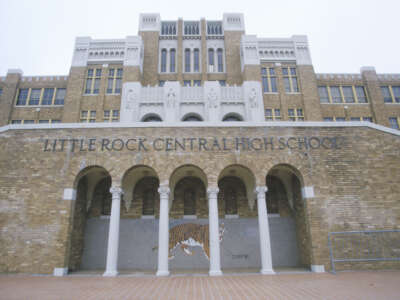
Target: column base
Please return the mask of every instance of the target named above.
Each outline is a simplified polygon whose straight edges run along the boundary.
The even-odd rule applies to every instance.
[[[324,273],[325,271],[324,265],[311,265],[311,271],[315,273]]]
[[[67,275],[68,272],[68,268],[54,268],[53,272],[53,276],[61,277]]]
[[[277,274],[272,270],[274,269],[261,269],[260,272],[261,274],[266,275],[272,275]]]
[[[209,276],[222,276],[223,274],[221,270],[210,270],[209,272]]]
[[[156,274],[156,276],[168,276],[171,274],[169,273],[171,272],[167,271],[158,270]]]
[[[118,274],[118,272],[116,271],[106,271],[103,275],[103,277],[116,277]]]

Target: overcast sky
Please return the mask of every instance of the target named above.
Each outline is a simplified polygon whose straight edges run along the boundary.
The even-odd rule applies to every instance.
[[[0,76],[4,76],[9,68],[21,68],[25,75],[61,75],[68,74],[72,58],[75,36],[91,36],[95,38],[123,38],[128,35],[136,35],[138,31],[138,17],[140,12],[160,12],[162,20],[175,20],[181,17],[187,20],[196,20],[203,17],[211,20],[222,19],[223,12],[242,12],[245,16],[246,34],[255,34],[259,37],[289,37],[294,34],[304,34],[308,36],[314,68],[318,73],[358,73],[361,66],[374,66],[378,73],[400,73],[400,53],[399,22],[400,0],[276,0],[272,1],[234,0],[227,1],[223,0],[178,1],[174,0],[132,0],[128,1],[112,0],[94,0],[90,1],[80,0],[0,0]]]

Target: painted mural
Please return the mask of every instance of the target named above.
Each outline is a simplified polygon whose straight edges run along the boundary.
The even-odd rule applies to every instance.
[[[209,225],[207,224],[204,225],[191,223],[187,223],[185,224],[180,224],[175,226],[170,229],[169,244],[169,259],[173,259],[175,257],[174,252],[175,248],[179,246],[183,250],[186,255],[193,255],[193,251],[190,247],[200,246],[204,253],[208,261],[210,257],[209,238]],[[222,240],[225,229],[224,224],[221,224],[219,228],[219,240]]]

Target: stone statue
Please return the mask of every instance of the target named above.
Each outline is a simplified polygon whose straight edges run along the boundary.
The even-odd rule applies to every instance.
[[[217,96],[217,95],[214,89],[212,87],[209,92],[207,97],[209,102],[209,107],[212,108],[216,108],[218,107]]]
[[[175,107],[175,103],[176,95],[175,91],[171,88],[170,88],[167,94],[167,107]]]

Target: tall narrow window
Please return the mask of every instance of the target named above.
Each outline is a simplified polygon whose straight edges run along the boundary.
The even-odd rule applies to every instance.
[[[354,103],[355,101],[352,87],[350,86],[342,86],[342,88],[344,99],[346,103]]]
[[[391,103],[392,101],[392,99],[389,87],[387,86],[381,86],[381,89],[385,104],[386,103]]]
[[[283,81],[284,79],[285,92],[291,93],[292,92],[299,92],[297,77],[297,73],[296,68],[292,67],[284,67],[283,69],[282,67]]]
[[[175,49],[171,49],[170,52],[170,72],[175,72],[175,63],[176,65],[175,60],[176,60],[175,57],[176,53]]]
[[[109,69],[108,79],[107,84],[107,94],[117,94],[121,93],[122,83],[123,68],[119,68],[117,69]]]
[[[185,72],[190,72],[191,70],[191,63],[190,65],[191,56],[190,49],[185,49]]]
[[[101,74],[102,74],[102,70],[100,69],[88,69],[87,74],[85,89],[85,94],[97,94],[99,93]]]
[[[96,76],[94,80],[93,94],[99,94],[100,82],[102,70],[100,69],[96,69]]]
[[[39,105],[39,103],[41,95],[41,89],[32,89],[31,92],[28,105]]]
[[[167,51],[166,49],[162,49],[161,54],[161,72],[166,72],[167,60]]]
[[[358,103],[366,103],[368,102],[367,99],[364,87],[362,86],[357,86],[355,87]]]
[[[342,103],[342,99],[340,91],[339,86],[331,86],[330,89],[332,100],[333,103]]]
[[[394,129],[399,129],[399,123],[398,118],[394,117],[390,117],[389,119],[390,127]]]
[[[329,96],[328,91],[326,86],[319,86],[318,89],[320,99],[320,103],[329,103]]]
[[[195,215],[196,213],[196,202],[195,191],[192,189],[186,189],[184,192],[184,215]]]
[[[214,72],[214,51],[213,49],[209,49],[208,52],[208,58],[209,72]]]
[[[64,88],[57,88],[54,104],[55,105],[64,105],[64,100],[66,93],[66,89]]]
[[[19,89],[19,92],[16,105],[26,105],[26,103],[28,95],[29,89],[27,88],[23,88],[25,89]]]
[[[200,66],[199,66],[200,64],[199,49],[194,49],[194,72],[199,72],[200,70]]]
[[[400,86],[392,86],[392,90],[394,98],[394,102],[396,103],[400,103]]]
[[[218,49],[217,52],[218,72],[223,72],[223,51],[222,49]]]
[[[54,92],[54,88],[45,88],[44,90],[41,104],[44,105],[52,105],[53,98]]]
[[[277,85],[275,69],[273,68],[262,68],[261,71],[262,78],[263,92],[265,93],[269,93],[271,92],[276,93],[277,91]]]

